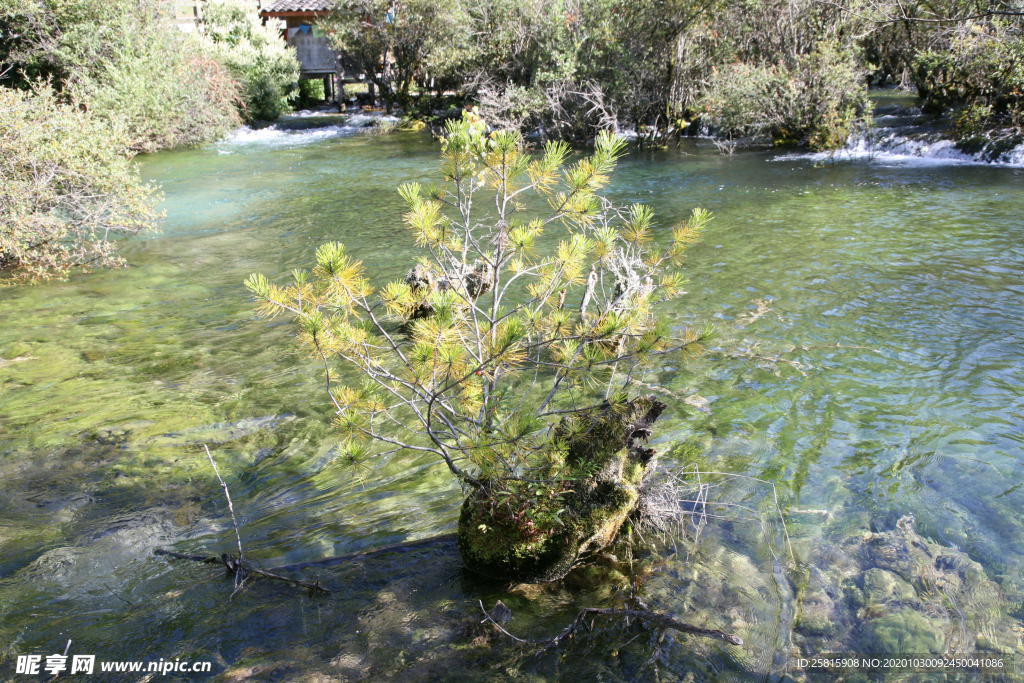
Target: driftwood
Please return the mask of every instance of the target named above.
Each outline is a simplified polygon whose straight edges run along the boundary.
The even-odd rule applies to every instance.
[[[445,542],[454,544],[456,539],[455,534],[444,534],[437,536],[385,546],[369,551],[363,551],[315,560],[274,567],[269,571],[276,572],[298,571],[302,569],[316,567],[327,567],[345,563],[358,561],[393,552],[402,553],[435,543]],[[161,549],[156,549],[155,554],[210,564],[223,564],[222,559],[214,556],[208,556],[184,554]]]
[[[209,564],[221,564],[227,569],[228,573],[239,581],[250,575],[255,575],[274,580],[281,581],[312,590],[327,593],[333,592],[318,583],[312,584],[282,576],[253,567],[229,556],[225,553],[219,558],[212,556],[189,555],[161,549],[155,549],[154,554]]]
[[[208,447],[204,443],[204,448],[214,472],[224,491],[236,538],[239,554],[237,560],[224,553],[219,558],[211,556],[188,555],[160,549],[154,550],[155,554],[209,564],[223,564],[229,575],[233,577],[236,591],[240,588],[242,583],[247,576],[254,575],[285,582],[312,590],[327,593],[332,593],[329,589],[322,587],[318,581],[314,584],[296,580],[259,569],[244,562],[243,549],[238,526],[228,488],[220,474]]]
[[[178,559],[189,560],[209,564],[220,564],[221,560],[214,556],[205,556],[185,554],[175,552],[161,549],[154,550],[154,554],[167,556]]]
[[[522,639],[508,632],[486,610],[480,600],[480,607],[485,617],[485,621],[489,621],[505,635],[522,644],[546,647],[557,646],[570,637],[582,626],[592,632],[592,624],[586,624],[586,616],[593,615],[618,616],[646,621],[662,628],[723,640],[734,645],[743,645],[742,639],[735,635],[716,630],[693,626],[679,621],[671,616],[648,610],[637,610],[606,608],[582,608],[573,621],[562,631],[552,638],[536,640]]]
[[[364,551],[276,567],[266,571],[255,568],[248,564],[241,564],[241,575],[253,574],[328,593],[332,592],[318,584],[311,584],[278,575],[281,572],[298,571],[307,568],[316,568],[328,567],[349,562],[356,562],[389,553],[403,553],[436,543],[455,543],[455,534],[444,534],[438,536],[395,544],[368,551]],[[237,576],[238,561],[223,553],[222,557],[186,554],[162,549],[155,549],[154,554],[208,564],[223,564],[231,575]]]

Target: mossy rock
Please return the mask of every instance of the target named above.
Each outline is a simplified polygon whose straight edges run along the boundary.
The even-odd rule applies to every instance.
[[[924,616],[910,609],[906,609],[870,622],[868,629],[870,634],[866,651],[882,654],[938,654],[944,650],[944,635],[940,629]]]
[[[575,483],[573,492],[563,497],[561,523],[544,530],[496,521],[490,511],[491,493],[487,487],[473,492],[464,501],[458,527],[458,546],[466,567],[474,572],[495,578],[523,583],[541,583],[559,579],[589,555],[606,547],[613,542],[622,524],[637,505],[642,480],[655,468],[654,450],[643,446],[651,435],[651,426],[665,408],[664,404],[651,397],[641,397],[617,406],[604,406],[573,414],[572,419],[585,426],[578,436],[569,436],[568,417],[556,429],[555,440],[565,440],[565,462],[571,467],[586,466],[593,474]]]
[[[892,572],[877,568],[871,568],[864,574],[864,594],[869,605],[882,605],[887,603],[904,604],[916,602],[916,593],[913,587],[897,575]]]

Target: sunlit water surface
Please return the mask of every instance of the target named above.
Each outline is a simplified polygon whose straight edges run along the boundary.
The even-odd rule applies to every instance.
[[[230,488],[247,555],[268,568],[452,532],[461,494],[434,462],[405,456],[354,467],[338,459],[320,375],[293,346],[288,323],[256,319],[242,280],[256,270],[282,281],[293,268],[308,267],[317,244],[338,239],[367,264],[375,284],[400,277],[416,257],[400,221],[397,183],[435,180],[437,145],[423,134],[369,136],[334,130],[247,132],[208,148],[140,157],[142,175],[165,192],[163,233],[123,244],[130,268],[0,293],[0,679],[13,679],[16,654],[85,653],[106,660],[206,659],[224,680],[583,681],[770,680],[799,675],[796,658],[823,650],[1020,653],[1024,594],[1024,398],[1024,171],[1014,168],[864,160],[832,161],[749,152],[723,158],[706,141],[628,155],[615,173],[611,193],[616,200],[648,202],[659,215],[662,236],[695,205],[713,210],[716,219],[685,262],[690,291],[667,310],[680,326],[714,320],[723,336],[704,358],[648,377],[680,398],[657,426],[663,468],[686,463],[774,482],[787,525],[781,528],[770,483],[712,475],[714,497],[740,504],[693,536],[627,548],[552,585],[508,587],[465,574],[453,544],[445,538],[407,552],[302,573],[335,591],[318,598],[284,584],[254,583],[234,594],[222,571],[152,555],[157,547],[202,554],[232,552],[234,537],[224,501],[200,444],[208,443]],[[512,632],[532,638],[555,634],[584,606],[621,606],[636,589],[651,608],[742,635],[743,647],[604,620],[560,649],[521,648],[480,622],[479,604],[501,599],[513,609]],[[928,539],[924,565],[910,545]],[[92,680],[127,680],[123,674],[97,674]],[[891,540],[909,529],[906,548]]]

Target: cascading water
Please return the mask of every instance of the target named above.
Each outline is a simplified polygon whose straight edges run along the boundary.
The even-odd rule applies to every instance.
[[[996,131],[991,137],[981,138],[963,144],[953,140],[948,121],[923,115],[920,108],[910,103],[887,103],[883,102],[875,109],[872,127],[860,129],[851,136],[843,149],[833,152],[825,152],[802,155],[816,160],[841,159],[876,161],[889,164],[986,164],[1015,167],[1024,166],[1024,138]]]

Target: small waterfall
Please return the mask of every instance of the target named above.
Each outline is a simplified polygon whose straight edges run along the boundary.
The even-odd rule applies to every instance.
[[[912,106],[889,105],[876,108],[873,124],[870,128],[859,130],[850,136],[845,147],[838,151],[807,154],[798,156],[820,160],[861,160],[903,164],[970,164],[1024,167],[1024,141],[1018,136],[993,134],[991,138],[984,138],[960,144],[953,140],[947,121],[936,122],[930,117],[923,117],[920,109]],[[793,154],[778,158],[793,158]]]
[[[398,123],[399,119],[393,116],[376,113],[350,112],[343,114],[328,114],[318,111],[299,111],[282,116],[278,121],[268,126],[255,128],[247,126],[242,126],[231,133],[217,144],[222,154],[232,154],[235,147],[257,145],[272,147],[288,147],[308,144],[329,138],[343,137],[358,134],[361,130],[373,127],[379,121],[390,121]]]

